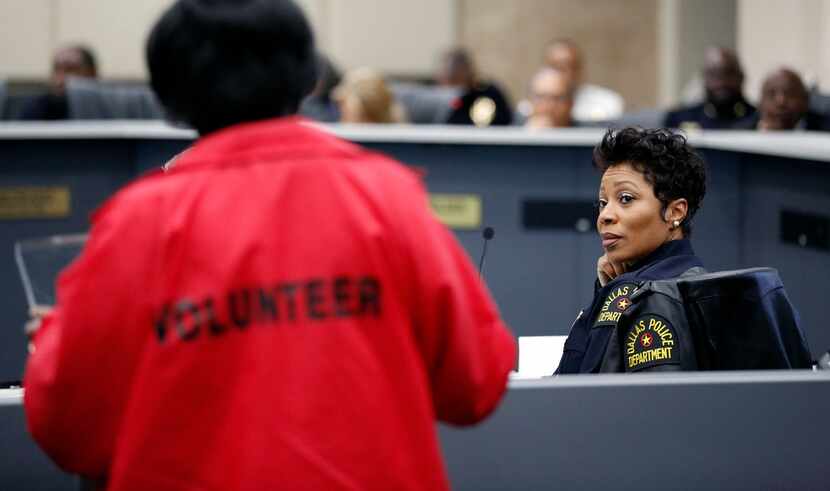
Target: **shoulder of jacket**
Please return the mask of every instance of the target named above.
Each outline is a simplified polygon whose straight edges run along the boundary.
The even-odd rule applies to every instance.
[[[678,302],[683,301],[677,285],[677,278],[672,279],[660,280],[642,280],[638,288],[631,297],[632,302],[636,302],[654,294],[662,295]]]
[[[117,209],[121,210],[126,208],[145,209],[152,203],[152,196],[156,193],[159,188],[160,180],[164,175],[164,171],[159,169],[150,171],[125,185],[108,198],[92,212],[90,218],[93,223],[102,219],[103,217]]]
[[[640,280],[638,290],[632,295],[631,300],[634,301],[639,298],[650,293],[655,293],[664,295],[677,301],[682,301],[682,297],[678,286],[678,282],[692,278],[707,273],[706,268],[699,266],[695,266],[688,269],[678,276],[673,278],[663,279]]]

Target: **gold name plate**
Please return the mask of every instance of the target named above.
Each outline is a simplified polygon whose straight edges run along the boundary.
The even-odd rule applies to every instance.
[[[71,212],[71,195],[68,187],[50,186],[22,186],[18,187],[0,187],[0,219],[24,219],[61,218],[69,216]]]
[[[430,202],[433,210],[441,222],[450,228],[459,229],[475,229],[480,228],[482,216],[482,203],[480,195],[470,194],[430,194]]]

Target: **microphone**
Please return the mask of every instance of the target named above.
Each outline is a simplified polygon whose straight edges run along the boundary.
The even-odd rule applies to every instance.
[[[495,233],[493,228],[488,226],[484,228],[482,232],[482,236],[484,240],[482,253],[480,258],[479,269],[479,280],[482,276],[483,267],[487,249],[487,245],[489,241],[494,237]]]

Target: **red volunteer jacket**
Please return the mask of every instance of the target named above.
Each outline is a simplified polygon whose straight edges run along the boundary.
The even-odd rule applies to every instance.
[[[151,174],[122,189],[97,212],[85,251],[59,278],[57,307],[37,333],[25,375],[25,407],[31,435],[63,469],[89,476],[108,476],[109,490],[360,489],[364,490],[447,489],[434,423],[435,418],[454,424],[474,424],[492,411],[505,390],[507,374],[515,362],[515,343],[466,256],[450,232],[432,217],[420,179],[404,166],[308,126],[295,117],[234,126],[206,137],[180,158],[172,172]]]

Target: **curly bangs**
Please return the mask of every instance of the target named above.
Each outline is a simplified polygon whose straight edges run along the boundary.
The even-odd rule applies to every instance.
[[[676,199],[685,198],[688,203],[688,214],[681,226],[685,237],[690,236],[692,219],[700,207],[706,191],[706,166],[702,157],[688,144],[685,136],[666,129],[645,129],[633,127],[619,129],[609,129],[593,152],[593,165],[603,173],[612,166],[627,163],[643,174],[646,181],[652,185],[654,194],[661,203],[664,211],[670,202]]]

